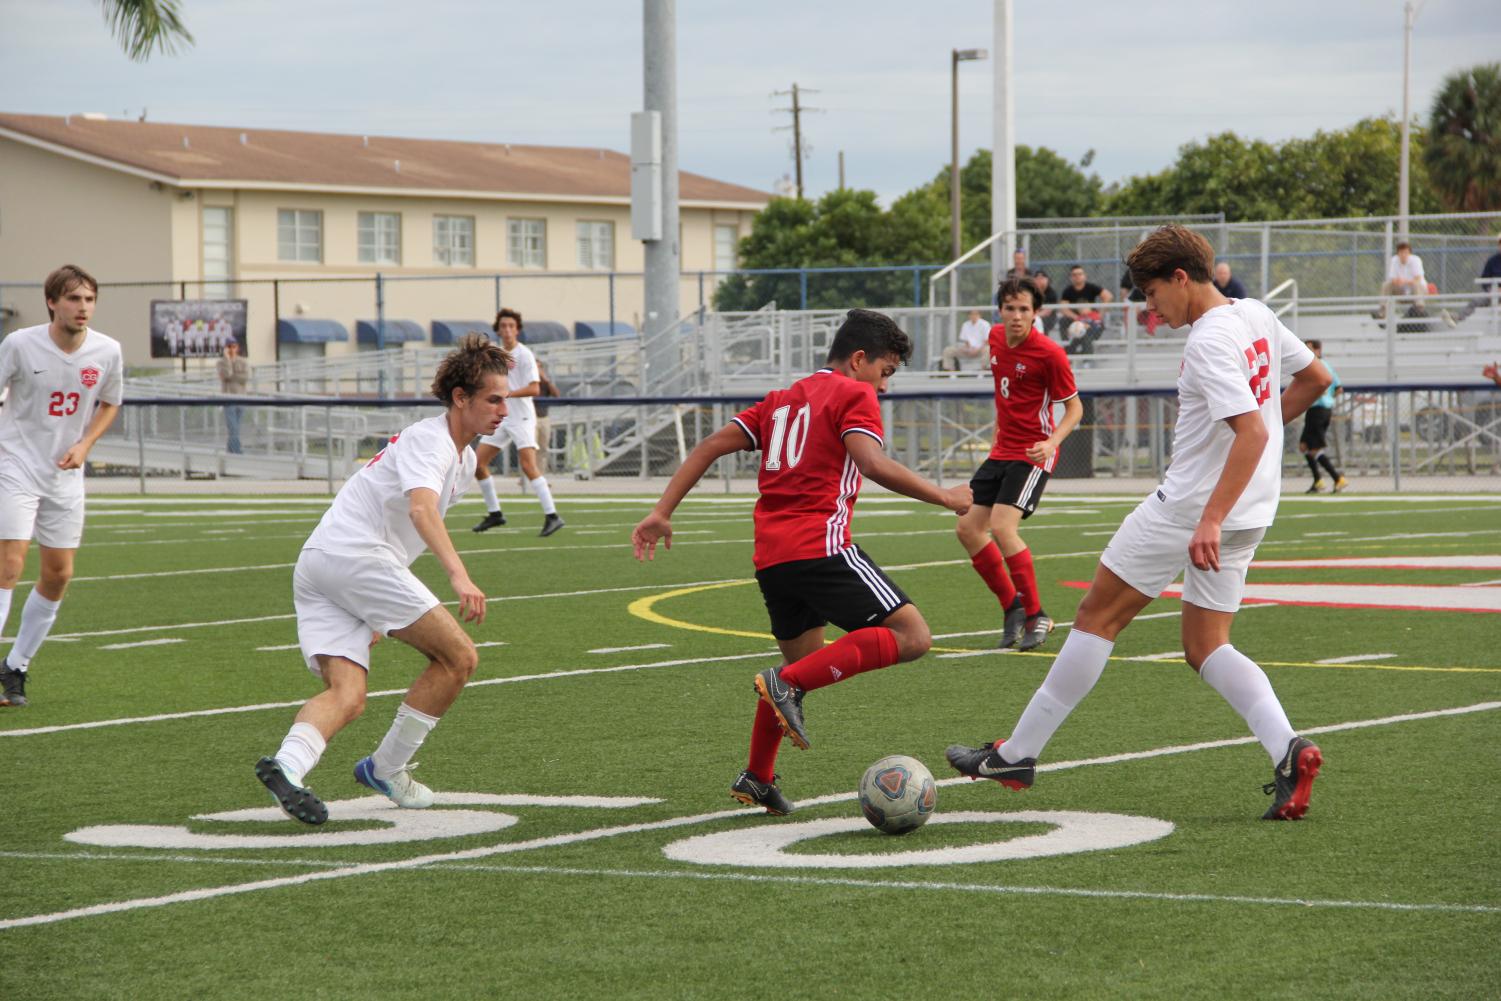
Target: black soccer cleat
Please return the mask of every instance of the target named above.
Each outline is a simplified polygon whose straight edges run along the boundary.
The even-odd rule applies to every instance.
[[[1036,758],[1027,758],[1015,763],[1008,762],[1003,759],[999,749],[1005,740],[999,740],[979,747],[971,747],[963,745],[950,745],[944,755],[955,770],[972,779],[990,779],[1016,791],[1021,791],[1031,787],[1035,780]]]
[[[773,709],[784,732],[796,746],[802,749],[808,749],[810,745],[804,725],[802,707],[804,690],[783,682],[781,678],[781,667],[764,670],[755,677],[754,685],[761,698]]]
[[[735,799],[746,805],[763,807],[768,814],[775,816],[785,816],[791,813],[795,808],[792,802],[786,798],[777,785],[778,775],[774,775],[773,781],[769,783],[760,781],[747,769],[739,775],[730,788],[730,795]]]
[[[3,687],[3,694],[0,694],[0,707],[6,707],[19,708],[27,705],[27,699],[25,693],[26,672],[11,669],[7,662],[0,662],[4,664],[0,669],[0,687]]]
[[[997,649],[1011,649],[1016,647],[1021,640],[1025,629],[1026,617],[1024,606],[1020,598],[1017,598],[1005,612],[1003,633]]]
[[[1308,810],[1312,783],[1319,773],[1323,761],[1321,752],[1317,745],[1302,737],[1294,737],[1289,744],[1288,751],[1276,767],[1273,781],[1263,786],[1263,793],[1274,796],[1273,802],[1261,819],[1272,820],[1300,820]]]
[[[555,533],[564,527],[565,523],[563,519],[555,513],[546,515],[539,536],[545,538]]]
[[[292,784],[273,757],[264,757],[256,763],[255,770],[256,776],[271,793],[278,805],[288,817],[310,825],[321,825],[328,819],[327,807],[310,789]]]
[[[1026,623],[1025,632],[1021,640],[1018,650],[1024,652],[1040,647],[1046,640],[1049,633],[1054,629],[1054,623],[1050,616],[1041,609],[1037,615],[1029,618]]]
[[[478,523],[473,527],[472,531],[478,533],[487,531],[491,528],[504,526],[507,522],[501,511],[495,511],[493,512],[487,512],[486,516]]]

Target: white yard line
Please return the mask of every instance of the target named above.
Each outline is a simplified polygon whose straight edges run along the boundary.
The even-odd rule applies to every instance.
[[[1186,656],[1185,651],[1179,650],[1146,655],[1124,656],[1117,659],[1123,660],[1148,662],[1174,660],[1182,660]]]
[[[358,876],[451,864],[544,848],[561,847],[623,835],[671,829],[735,818],[757,819],[765,815],[757,807],[717,811],[651,822],[613,826],[379,863],[361,863],[271,879],[190,890],[165,895],[116,901],[43,914],[0,920],[0,930],[57,923],[73,919],[145,909]],[[1501,913],[1501,906],[1443,903],[1405,904],[1387,901],[1320,900],[1230,895],[1148,893],[1136,891],[1043,887],[986,887],[982,884],[865,881],[824,877],[764,876],[746,873],[746,880],[778,882],[908,889],[940,889],[978,892],[1089,897],[1100,899],[1136,899],[1270,905],[1347,907],[1377,910],[1443,910],[1477,913]],[[1255,743],[1255,737],[1171,746],[1040,766],[1038,771],[1055,771],[1140,760]],[[1305,734],[1337,732],[1497,710],[1501,702],[1489,702],[1448,709],[1340,723],[1304,730]],[[576,874],[663,878],[680,870],[648,871],[523,867],[541,874]],[[844,792],[800,801],[802,807],[854,800],[855,793]],[[938,782],[945,786],[971,781],[963,776]],[[689,873],[686,879],[729,874]],[[498,871],[510,871],[512,867],[496,867]]]
[[[1314,662],[1318,664],[1335,665],[1339,664],[1375,661],[1395,658],[1397,655],[1393,653],[1374,653],[1370,654],[1353,655],[1321,659]]]
[[[105,645],[99,647],[100,650],[118,650],[143,647],[175,644],[187,642],[182,638],[160,638],[156,639]]]
[[[593,654],[609,654],[634,651],[670,648],[671,644],[661,643],[651,643],[631,646],[605,647],[587,650],[586,653]]]

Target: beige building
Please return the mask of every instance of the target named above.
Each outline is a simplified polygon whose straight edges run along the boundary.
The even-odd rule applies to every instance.
[[[629,156],[611,150],[478,143],[147,123],[78,115],[55,117],[0,113],[0,331],[46,321],[40,283],[50,269],[66,261],[86,268],[104,284],[95,325],[123,341],[128,365],[150,363],[149,302],[160,299],[245,298],[251,361],[349,352],[362,348],[356,327],[377,317],[377,272],[387,321],[410,321],[405,335],[431,342],[433,321],[489,321],[500,303],[520,310],[528,321],[598,325],[610,320],[638,327],[643,303],[643,246],[630,235]],[[680,174],[682,310],[693,311],[735,261],[735,247],[770,194],[685,172]],[[319,340],[339,329],[308,320],[336,321],[348,339]]]

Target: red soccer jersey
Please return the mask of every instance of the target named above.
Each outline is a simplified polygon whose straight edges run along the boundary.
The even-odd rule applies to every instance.
[[[758,478],[759,498],[754,511],[754,566],[759,569],[790,561],[834,556],[851,545],[849,521],[863,479],[844,445],[845,434],[865,434],[883,444],[883,424],[875,387],[824,368],[784,389],[775,391],[733,419],[762,454]]]
[[[996,324],[990,332],[991,371],[994,379],[997,422],[995,439],[989,459],[1028,461],[1026,450],[1052,433],[1055,428],[1051,406],[1077,395],[1072,369],[1062,347],[1034,328],[1020,344],[1013,348],[1007,344],[1004,325]],[[1046,465],[1039,467],[1050,474],[1058,458],[1056,452]]]

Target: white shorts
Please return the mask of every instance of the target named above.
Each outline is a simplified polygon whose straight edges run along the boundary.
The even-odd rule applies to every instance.
[[[441,602],[409,569],[392,560],[365,556],[346,556],[305,548],[300,554],[293,574],[293,593],[299,644],[310,671],[321,678],[317,655],[343,657],[368,670],[372,633],[386,634],[410,625]]]
[[[502,450],[509,444],[513,443],[518,449],[537,448],[536,425],[536,418],[516,418],[508,415],[497,428],[494,434],[479,437],[480,442]]]
[[[35,540],[42,546],[59,549],[78,549],[82,539],[85,511],[85,502],[80,479],[78,489],[44,493],[23,473],[14,466],[19,461],[11,456],[0,456],[0,540]]]
[[[1125,519],[1102,554],[1099,561],[1134,589],[1155,599],[1183,572],[1184,576],[1183,600],[1205,609],[1234,613],[1241,603],[1247,571],[1266,529],[1258,528],[1224,531],[1220,540],[1220,571],[1201,571],[1189,563],[1188,546],[1195,530],[1168,520],[1161,510],[1161,503],[1154,494],[1146,499]]]

